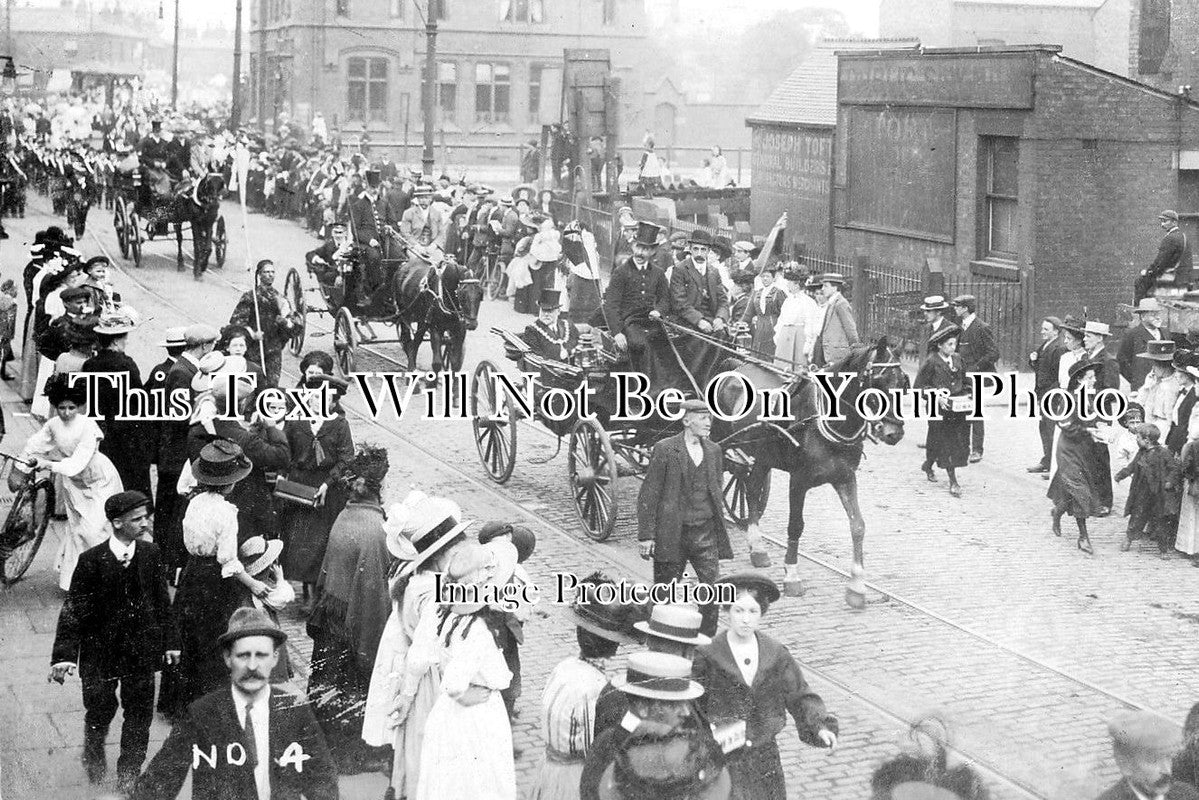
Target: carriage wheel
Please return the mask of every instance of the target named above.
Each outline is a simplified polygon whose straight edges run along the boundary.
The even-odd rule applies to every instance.
[[[299,358],[303,348],[306,332],[306,303],[301,278],[295,267],[289,269],[284,286],[284,297],[290,302],[294,315],[294,324],[289,345],[289,350],[293,356]]]
[[[116,233],[119,249],[122,257],[127,259],[129,256],[129,242],[126,232],[126,222],[125,218],[127,211],[123,197],[118,197],[116,200],[113,221],[113,225]]]
[[[23,486],[16,494],[0,534],[0,561],[3,567],[0,577],[0,584],[10,586],[19,580],[31,565],[44,538],[54,504],[54,494],[53,483],[46,478]]]
[[[223,215],[217,217],[213,232],[212,240],[217,268],[220,268],[224,266],[226,259],[228,240],[225,221]]]
[[[571,431],[568,455],[568,476],[575,508],[579,520],[588,536],[595,541],[604,541],[610,536],[615,526],[617,511],[616,493],[617,463],[608,434],[595,419],[585,418],[577,421]]]
[[[740,527],[745,528],[749,521],[748,479],[752,463],[738,457],[726,455],[725,468],[727,475],[723,492],[723,504],[728,517]],[[761,501],[764,508],[769,499],[770,489],[770,472],[767,472],[765,484],[763,488]]]
[[[472,380],[472,423],[476,445],[482,465],[490,478],[497,483],[503,484],[510,478],[514,470],[517,444],[517,419],[515,405],[510,395],[504,393],[503,408],[498,407],[492,375],[499,371],[492,362],[483,359],[476,368]]]
[[[346,378],[355,370],[355,358],[354,349],[357,343],[353,316],[348,308],[342,307],[335,318],[334,336],[335,359],[340,378]]]
[[[128,215],[127,220],[126,235],[135,265],[140,268],[142,265],[142,248],[140,228],[140,219],[136,212],[133,212]]]

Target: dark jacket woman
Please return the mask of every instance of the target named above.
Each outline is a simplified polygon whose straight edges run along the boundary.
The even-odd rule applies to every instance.
[[[822,728],[838,734],[838,721],[827,712],[823,700],[809,688],[795,660],[781,643],[761,633],[756,633],[759,649],[757,673],[751,686],[747,685],[729,647],[727,631],[722,631],[711,644],[698,648],[693,665],[693,678],[704,686],[705,693],[699,702],[709,720],[717,726],[738,720],[746,721],[746,745],[729,754],[734,800],[785,800],[787,796],[782,765],[775,739],[782,731],[789,712],[795,721],[801,741],[815,747],[825,747],[818,734]]]
[[[336,418],[324,421],[317,432],[313,433],[313,424],[305,420],[285,421],[284,432],[289,442],[292,456],[287,479],[313,487],[328,486],[324,506],[313,508],[289,503],[280,508],[280,525],[286,545],[282,561],[285,575],[291,580],[313,585],[318,579],[330,531],[348,498],[340,480],[342,468],[354,458],[354,445],[350,426],[344,414],[340,412]]]
[[[273,479],[268,482],[268,474],[286,473],[291,459],[290,445],[283,430],[265,423],[244,424],[235,420],[213,420],[215,436],[209,435],[202,425],[196,424],[189,427],[188,442],[189,459],[194,460],[206,444],[217,438],[226,439],[239,445],[253,465],[253,471],[232,489],[227,499],[238,508],[239,543],[254,536],[261,536],[267,539],[281,538],[273,495]]]
[[[151,442],[142,422],[114,419],[119,409],[119,392],[106,381],[100,380],[97,392],[99,403],[97,412],[103,415],[97,422],[105,436],[98,449],[110,459],[120,475],[124,487],[152,496],[150,478]],[[81,371],[91,373],[120,373],[127,376],[127,392],[141,391],[143,387],[138,364],[124,352],[112,349],[102,349],[84,363]],[[139,413],[131,407],[127,412],[131,415]],[[150,413],[143,409],[142,416]]]
[[[935,464],[942,468],[959,468],[967,466],[970,452],[968,412],[955,412],[946,408],[940,408],[942,420],[929,419],[926,443],[926,464]],[[913,383],[913,389],[948,389],[950,396],[962,396],[970,393],[961,357],[956,354],[951,355],[948,361],[940,353],[934,352],[922,364]]]

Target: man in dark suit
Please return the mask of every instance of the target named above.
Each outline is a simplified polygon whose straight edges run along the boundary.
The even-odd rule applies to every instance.
[[[1179,726],[1149,711],[1128,711],[1122,713],[1109,723],[1108,730],[1112,738],[1114,759],[1122,775],[1121,779],[1101,795],[1097,800],[1199,800],[1199,790],[1187,783],[1174,780],[1172,762],[1183,746],[1183,732]]]
[[[1038,400],[1042,400],[1049,391],[1058,388],[1058,374],[1061,357],[1066,348],[1060,340],[1061,319],[1052,316],[1044,319],[1041,324],[1041,344],[1029,354],[1029,362],[1033,369],[1035,378],[1034,392]],[[1053,436],[1056,423],[1045,415],[1043,409],[1037,423],[1043,451],[1042,458],[1038,464],[1028,468],[1028,473],[1048,473],[1051,461]]]
[[[165,419],[160,423],[159,432],[157,465],[156,516],[154,528],[154,539],[161,549],[168,569],[172,571],[183,566],[186,559],[186,552],[175,552],[166,546],[166,537],[173,518],[178,497],[176,485],[187,457],[186,447],[190,417],[184,416],[180,419]],[[175,363],[167,373],[164,386],[168,411],[163,416],[168,416],[172,395],[179,391],[179,396],[194,399],[191,383],[197,372],[200,359],[214,349],[219,333],[210,326],[201,323],[187,327],[184,332],[184,349]]]
[[[128,490],[106,499],[105,512],[114,530],[110,539],[81,554],[60,614],[52,653],[50,679],[60,684],[78,666],[85,709],[85,739],[82,759],[90,782],[99,783],[107,772],[105,740],[118,706],[118,687],[123,715],[118,775],[122,790],[127,789],[138,775],[146,755],[154,704],[155,674],[165,664],[178,664],[180,649],[158,547],[140,537],[150,528],[150,503],[145,494]]]
[[[358,285],[362,288],[351,301],[363,306],[373,291],[383,283],[382,255],[381,244],[386,226],[383,220],[386,215],[386,208],[379,192],[381,180],[378,170],[369,170],[367,174],[367,187],[350,203],[350,215],[356,243],[363,249],[363,273]]]
[[[1152,366],[1152,361],[1136,357],[1146,351],[1148,341],[1165,339],[1169,335],[1161,329],[1161,306],[1155,298],[1145,298],[1138,301],[1135,311],[1139,324],[1130,326],[1121,339],[1117,353],[1120,375],[1129,382],[1131,392],[1136,392],[1140,390]]]
[[[1193,261],[1192,248],[1187,236],[1178,227],[1178,214],[1172,210],[1167,210],[1158,215],[1159,224],[1166,233],[1160,243],[1156,257],[1149,267],[1141,273],[1134,285],[1135,301],[1139,302],[1142,298],[1146,297],[1159,278],[1167,272],[1173,270],[1174,274],[1174,286],[1182,288],[1190,288],[1192,277]]]
[[[650,321],[660,319],[670,311],[670,289],[664,272],[652,263],[661,227],[652,223],[641,222],[633,246],[633,254],[614,269],[603,299],[602,310],[604,319],[618,348],[629,353],[632,370],[644,373],[653,382],[656,365],[651,344],[655,337],[662,347],[667,347],[660,325]]]
[[[709,254],[714,243],[712,235],[703,229],[697,229],[689,235],[689,258],[673,267],[670,282],[672,314],[678,323],[697,329],[703,334],[720,338],[726,337],[730,311],[727,292],[719,273],[716,260]],[[702,392],[703,385],[716,362],[725,356],[723,351],[691,336],[683,336],[676,343],[681,359],[687,364],[692,376],[698,385],[692,388]]]
[[[638,535],[641,558],[654,560],[654,583],[666,583],[681,579],[686,564],[690,562],[699,583],[713,584],[719,574],[719,560],[732,558],[733,554],[723,520],[722,481],[723,459],[721,448],[710,440],[711,414],[703,400],[688,400],[683,403],[683,432],[658,442],[653,449],[638,500]],[[716,633],[718,606],[711,604],[701,608],[704,618],[702,632],[709,636]]]
[[[1105,323],[1089,319],[1083,327],[1083,345],[1084,353],[1082,360],[1100,363],[1104,366],[1096,374],[1095,393],[1108,389],[1119,390],[1120,382],[1119,364],[1107,351],[1107,344],[1110,337],[1110,327]],[[1113,499],[1109,448],[1105,445],[1098,445],[1095,449],[1097,460],[1106,479],[1101,480],[1098,488],[1101,507],[1098,516],[1109,516]]]
[[[973,295],[958,295],[952,302],[953,308],[959,319],[960,333],[958,351],[966,373],[995,373],[1000,353],[993,333],[988,325],[976,316],[977,302]],[[971,442],[969,461],[974,464],[982,459],[984,443],[984,422],[980,420],[970,422]]]
[[[539,312],[538,320],[527,326],[520,336],[536,353],[542,357],[557,361],[569,362],[571,355],[579,342],[579,331],[571,321],[560,319],[560,290],[544,289],[538,301]]]
[[[926,296],[920,308],[926,323],[925,335],[918,351],[922,354],[929,352],[928,347],[929,338],[944,327],[955,324],[954,320],[947,318],[951,306],[942,295]]]
[[[337,772],[322,733],[309,705],[302,699],[271,685],[268,680],[286,636],[263,610],[245,606],[232,613],[227,632],[220,637],[232,686],[212,691],[192,703],[137,782],[131,800],[168,800],[177,796],[190,770],[193,780],[192,797],[219,800],[331,800],[338,798]]]

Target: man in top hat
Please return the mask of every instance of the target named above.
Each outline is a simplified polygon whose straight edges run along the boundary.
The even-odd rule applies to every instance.
[[[1036,349],[1029,354],[1029,362],[1033,369],[1035,378],[1034,391],[1037,398],[1042,399],[1052,390],[1058,388],[1058,375],[1060,360],[1065,348],[1061,341],[1061,328],[1062,322],[1059,318],[1051,316],[1043,319],[1040,328],[1041,342]],[[1028,473],[1043,474],[1049,472],[1052,454],[1053,434],[1057,423],[1042,412],[1038,420],[1038,430],[1042,445],[1043,454],[1041,460],[1035,465],[1027,469]]]
[[[919,309],[922,313],[926,324],[925,337],[920,346],[920,353],[928,353],[928,340],[943,327],[954,324],[947,316],[951,307],[943,295],[934,295],[925,297],[923,302]]]
[[[82,553],[73,574],[68,595],[60,613],[51,659],[50,680],[60,683],[78,667],[83,692],[85,735],[83,761],[90,783],[99,783],[107,771],[105,740],[118,706],[118,688],[123,715],[118,775],[122,790],[128,789],[139,774],[146,755],[153,712],[156,670],[179,661],[180,648],[158,547],[142,538],[150,526],[151,509],[148,497],[137,491],[125,491],[109,497],[103,506],[113,532],[108,540]]]
[[[988,324],[977,317],[977,300],[973,295],[963,294],[954,298],[952,303],[961,331],[959,338],[958,351],[966,373],[994,373],[1000,356],[1000,352],[993,332]],[[970,421],[970,462],[974,463],[982,459],[983,453],[985,429],[983,420]]]
[[[240,800],[337,800],[338,794],[337,771],[312,710],[303,699],[269,684],[269,677],[287,637],[263,609],[243,606],[232,613],[226,633],[218,637],[230,675],[230,686],[213,690],[192,703],[185,717],[177,723],[144,774],[137,781],[131,800],[164,800],[177,797],[190,771],[193,796]]]
[[[1156,298],[1149,297],[1140,299],[1134,309],[1137,323],[1129,327],[1121,338],[1117,353],[1120,375],[1128,381],[1130,390],[1134,395],[1141,388],[1150,369],[1151,363],[1144,359],[1137,359],[1138,355],[1145,352],[1149,341],[1159,341],[1168,337],[1161,327],[1162,318],[1161,307]]]
[[[1160,277],[1171,270],[1174,274],[1174,285],[1180,288],[1189,289],[1191,285],[1193,264],[1192,248],[1188,238],[1178,227],[1178,214],[1172,210],[1164,210],[1158,217],[1159,224],[1165,232],[1155,258],[1148,268],[1144,270],[1135,282],[1134,289],[1136,302],[1147,296]]]
[[[846,280],[840,273],[824,273],[820,278],[824,313],[822,327],[813,349],[812,362],[817,367],[834,364],[849,355],[852,347],[860,342],[856,321],[850,303],[840,292]]]
[[[526,327],[521,337],[540,357],[557,361],[568,362],[579,341],[579,331],[572,322],[560,318],[560,290],[543,289],[538,300],[538,319]]]
[[[1109,723],[1108,732],[1112,739],[1114,759],[1122,777],[1118,782],[1099,796],[1098,800],[1194,800],[1199,797],[1199,791],[1189,784],[1173,780],[1173,759],[1183,748],[1183,732],[1179,726],[1151,712],[1138,710],[1123,712]]]
[[[159,211],[154,205],[156,196],[161,198],[170,193],[170,176],[166,169],[170,155],[168,143],[162,136],[161,120],[156,119],[151,122],[151,132],[138,143],[137,150],[140,164],[146,173],[142,183],[142,205],[151,213]]]
[[[650,345],[652,337],[657,337],[662,346],[666,346],[661,326],[654,322],[670,312],[670,292],[665,273],[652,262],[662,227],[648,222],[641,222],[632,246],[632,253],[613,270],[602,304],[603,316],[618,348],[628,352],[632,369],[643,373],[653,380],[655,366]]]
[[[363,249],[362,278],[359,283],[361,290],[352,301],[361,305],[372,295],[375,289],[383,284],[381,244],[386,227],[383,223],[385,209],[380,194],[381,179],[378,170],[368,170],[366,174],[366,187],[350,205],[350,215],[357,245]]]
[[[723,520],[721,448],[708,438],[711,427],[711,414],[703,400],[688,400],[683,403],[683,431],[654,445],[638,499],[638,534],[641,558],[654,560],[654,583],[668,583],[682,578],[685,567],[689,561],[699,583],[713,584],[719,573],[719,560],[734,557]],[[703,632],[710,636],[716,632],[718,609],[714,603],[701,608],[704,617]]]

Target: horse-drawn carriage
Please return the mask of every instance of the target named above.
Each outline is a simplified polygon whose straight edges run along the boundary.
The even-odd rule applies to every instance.
[[[223,175],[212,171],[186,185],[174,184],[168,193],[161,194],[142,182],[149,181],[149,175],[138,163],[136,157],[131,156],[118,164],[112,176],[114,200],[113,224],[122,256],[133,259],[136,266],[141,267],[143,243],[169,235],[169,226],[174,225],[177,247],[177,268],[183,270],[183,252],[184,230],[189,231],[193,243],[194,273],[197,280],[207,268],[209,257],[215,255],[217,267],[224,267],[229,239],[224,218],[220,211],[220,197],[224,184]]]
[[[713,364],[706,374],[695,374],[688,365],[699,361],[680,356],[681,347],[668,347],[690,385],[703,387],[724,371],[736,372],[757,390],[787,394],[789,415],[785,421],[764,418],[759,406],[734,423],[715,420],[711,438],[724,450],[723,502],[726,515],[749,533],[752,548],[758,535],[757,526],[769,497],[771,469],[783,469],[791,474],[788,570],[796,564],[797,543],[803,528],[803,498],[809,488],[826,483],[834,485],[850,519],[854,545],[854,576],[847,594],[854,606],[864,598],[862,547],[864,524],[857,506],[855,469],[861,457],[863,439],[877,437],[892,445],[902,437],[903,423],[891,409],[876,422],[867,422],[856,409],[855,399],[869,388],[889,393],[908,384],[884,337],[872,347],[860,346],[828,369],[857,376],[845,383],[839,419],[820,407],[815,381],[807,374],[787,372],[715,338],[664,320],[664,340],[692,337],[725,350],[729,357]],[[594,391],[589,417],[576,415],[554,420],[535,403],[533,417],[559,439],[568,438],[567,476],[577,517],[588,537],[603,542],[613,533],[618,515],[617,482],[620,476],[644,475],[655,443],[681,430],[681,423],[653,416],[639,423],[616,422],[615,373],[629,369],[602,329],[591,330],[592,344],[577,348],[570,363],[545,358],[512,332],[492,329],[504,342],[506,355],[524,371],[536,375],[540,386],[573,392],[585,384]],[[511,391],[496,380],[498,365],[484,359],[476,366],[471,387],[471,411],[476,445],[483,468],[492,480],[504,484],[514,472],[520,411]],[[717,404],[726,411],[741,408],[747,397],[741,380],[723,381],[715,395]]]
[[[303,352],[309,312],[333,318],[334,356],[338,371],[344,376],[356,370],[356,350],[360,345],[401,344],[407,357],[409,369],[415,370],[417,349],[427,337],[433,349],[433,371],[462,369],[465,333],[475,328],[483,292],[477,279],[436,247],[427,247],[392,234],[403,258],[383,259],[380,266],[384,279],[369,291],[364,288],[367,253],[348,237],[335,239],[332,249],[321,257],[319,249],[309,253],[305,264],[313,285],[306,288],[299,270],[291,267],[285,279],[283,297],[290,305],[297,321],[288,347],[296,358]],[[397,332],[395,338],[381,338],[375,327],[393,325]],[[321,305],[310,305],[306,299],[309,293],[321,296]]]

